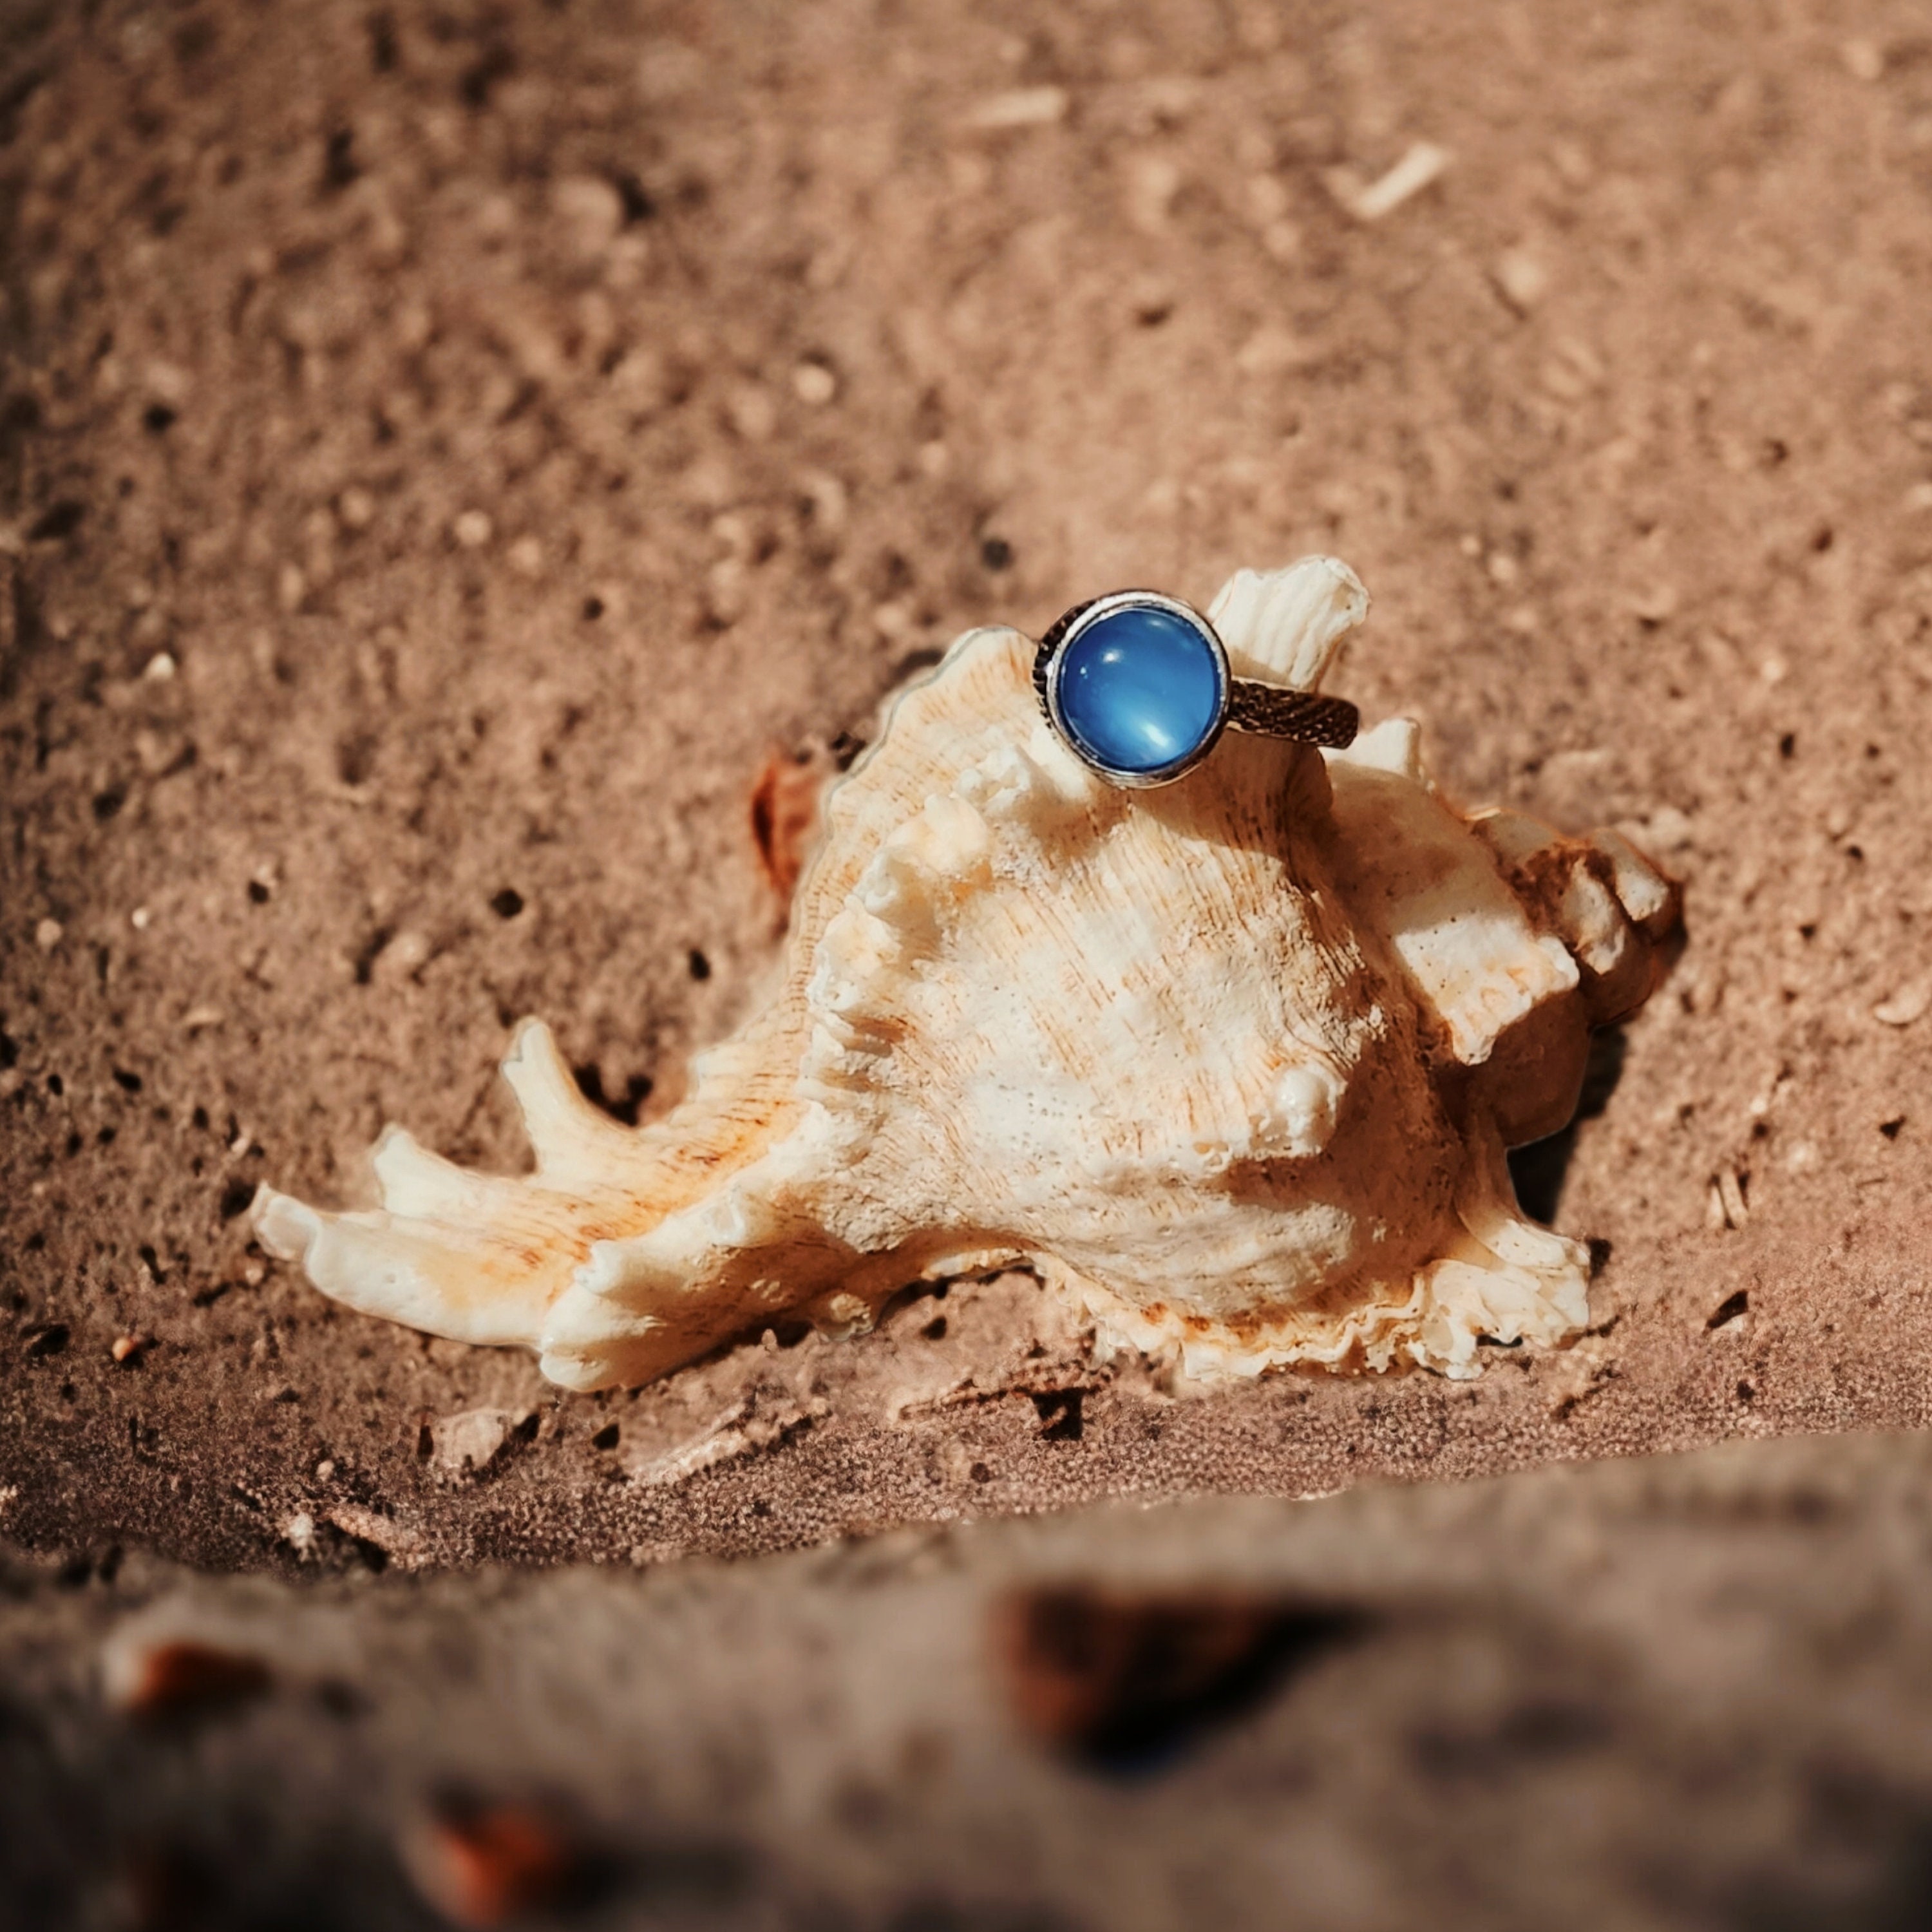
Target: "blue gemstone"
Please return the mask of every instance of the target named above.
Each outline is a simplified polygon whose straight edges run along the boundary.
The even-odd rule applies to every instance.
[[[1140,776],[1154,776],[1186,763],[1211,737],[1220,718],[1224,700],[1221,661],[1210,638],[1178,614],[1156,607],[1130,606],[1105,614],[1078,633],[1062,650],[1057,686],[1060,714],[1077,748],[1102,767]]]

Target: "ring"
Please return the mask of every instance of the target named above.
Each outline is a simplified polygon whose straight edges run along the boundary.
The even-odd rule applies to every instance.
[[[1116,786],[1143,789],[1178,780],[1209,754],[1225,728],[1339,749],[1352,743],[1360,725],[1358,708],[1348,700],[1232,676],[1226,648],[1208,619],[1181,601],[1156,592],[1126,590],[1073,606],[1047,631],[1038,645],[1033,677],[1042,709],[1055,731],[1096,774]]]

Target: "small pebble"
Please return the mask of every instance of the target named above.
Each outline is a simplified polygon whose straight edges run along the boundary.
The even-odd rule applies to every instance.
[[[104,1673],[109,1702],[131,1715],[149,1720],[177,1717],[232,1706],[263,1694],[271,1685],[271,1672],[260,1658],[207,1642],[178,1640],[113,1646],[109,1652]]]
[[[979,103],[965,117],[965,125],[978,131],[992,132],[1053,124],[1065,118],[1070,103],[1066,91],[1058,86],[1046,86],[1014,90],[988,97]]]
[[[1722,1226],[1733,1229],[1742,1228],[1749,1220],[1749,1211],[1741,1176],[1733,1169],[1727,1167],[1717,1174],[1713,1185],[1719,1202],[1719,1216]]]
[[[34,943],[43,952],[50,952],[59,945],[64,935],[64,928],[59,922],[50,917],[41,920],[34,928]]]
[[[706,607],[710,616],[719,626],[728,627],[743,615],[749,602],[746,568],[742,559],[728,556],[713,564],[706,576]]]
[[[506,1802],[479,1805],[446,1799],[405,1832],[400,1847],[404,1867],[426,1900],[458,1926],[487,1929],[557,1906],[584,1875],[586,1850],[556,1818],[533,1807]]]
[[[795,392],[802,401],[814,407],[829,404],[835,399],[838,389],[837,380],[832,370],[820,363],[807,361],[798,364],[793,371],[792,381]]]
[[[398,934],[378,956],[372,965],[374,974],[385,984],[405,979],[418,971],[431,958],[434,948],[428,935],[418,928],[408,928]]]
[[[176,660],[170,652],[164,650],[157,652],[149,658],[144,668],[142,675],[145,680],[156,682],[166,682],[173,680],[178,668]]]
[[[355,532],[367,528],[374,517],[376,506],[375,498],[368,490],[360,486],[350,486],[342,492],[337,503],[337,516],[344,528]]]
[[[1322,178],[1347,212],[1366,224],[1378,221],[1432,184],[1449,166],[1451,158],[1445,149],[1428,142],[1414,142],[1392,167],[1372,182],[1364,183],[1352,169],[1333,168],[1325,171]]]
[[[1882,1024],[1900,1028],[1912,1024],[1932,1006],[1932,978],[1900,988],[1888,999],[1874,1006],[1872,1016]]]
[[[1550,281],[1547,269],[1537,257],[1524,249],[1512,249],[1504,253],[1492,266],[1492,278],[1506,303],[1520,314],[1527,316],[1547,295]]]
[[[586,258],[601,254],[614,242],[625,224],[626,214],[622,196],[611,183],[596,176],[579,175],[566,176],[554,184],[550,194],[551,209],[572,248]]]
[[[1676,613],[1679,605],[1679,595],[1674,584],[1658,579],[1634,590],[1626,598],[1626,606],[1640,622],[1651,625],[1662,624]]]
[[[437,1468],[450,1475],[460,1475],[467,1470],[481,1472],[490,1466],[516,1426],[524,1419],[517,1412],[485,1407],[439,1418],[428,1424],[431,1460]]]
[[[1666,804],[1654,810],[1642,830],[1640,842],[1648,849],[1668,854],[1679,851],[1690,843],[1694,835],[1694,824],[1687,813]]]
[[[130,915],[130,923],[136,931],[146,931],[152,922],[151,910],[145,906],[135,908]]]
[[[149,1338],[137,1334],[118,1336],[111,1345],[110,1354],[116,1364],[123,1364],[136,1358],[150,1345]]]
[[[494,530],[492,521],[486,512],[474,508],[460,513],[452,524],[452,532],[458,544],[468,549],[480,549],[489,542]]]
[[[837,476],[823,471],[807,471],[797,478],[800,490],[817,528],[826,534],[835,534],[844,528],[848,518],[850,497],[846,487]]]
[[[1186,181],[1180,165],[1169,155],[1148,153],[1136,158],[1126,169],[1125,204],[1130,220],[1144,234],[1157,235],[1165,230],[1172,205]]]

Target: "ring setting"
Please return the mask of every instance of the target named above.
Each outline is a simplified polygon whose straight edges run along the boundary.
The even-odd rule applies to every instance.
[[[1072,608],[1044,634],[1036,654],[1034,679],[1042,708],[1057,734],[1098,776],[1120,788],[1146,788],[1173,783],[1204,760],[1227,728],[1340,749],[1352,742],[1360,724],[1357,706],[1345,700],[1232,676],[1226,649],[1208,619],[1182,601],[1150,591],[1124,590]]]

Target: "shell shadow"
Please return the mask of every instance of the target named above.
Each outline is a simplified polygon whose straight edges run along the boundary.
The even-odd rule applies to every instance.
[[[1508,1163],[1520,1207],[1532,1219],[1546,1226],[1554,1225],[1582,1124],[1603,1114],[1621,1078],[1627,1054],[1627,1039],[1621,1025],[1598,1029],[1592,1036],[1577,1107],[1568,1123],[1558,1132],[1509,1150]]]

